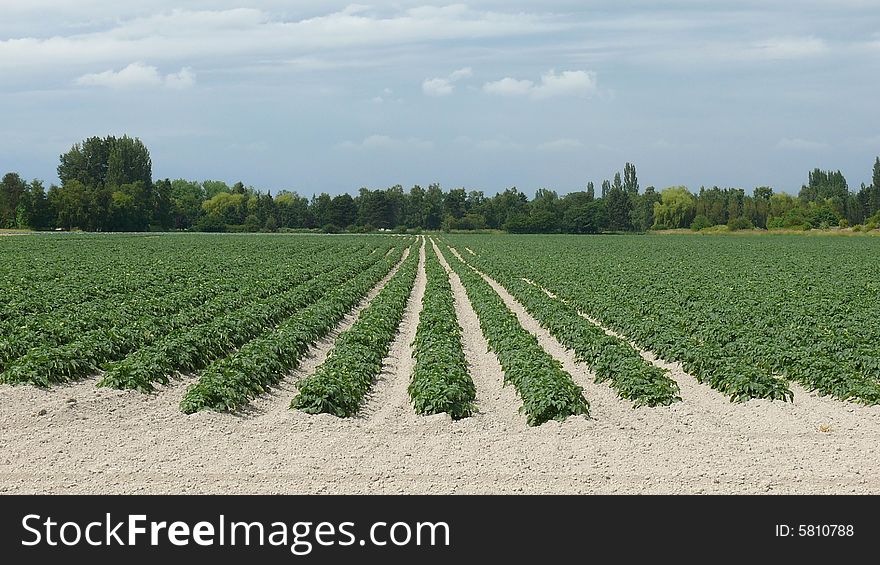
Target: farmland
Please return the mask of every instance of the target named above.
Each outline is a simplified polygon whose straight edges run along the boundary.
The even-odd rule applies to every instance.
[[[880,323],[880,244],[873,238],[428,235],[49,235],[0,239],[0,491],[21,492],[880,492]]]

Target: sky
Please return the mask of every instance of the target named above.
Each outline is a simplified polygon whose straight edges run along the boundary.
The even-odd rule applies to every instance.
[[[0,172],[17,171],[24,177],[56,182],[58,156],[84,137],[127,134],[141,139],[151,152],[154,178],[219,179],[273,191],[353,193],[359,189],[433,184],[494,192],[513,186],[530,195],[540,187],[567,193],[611,177],[629,161],[636,165],[641,186],[726,186],[751,189],[762,184],[795,194],[812,168],[842,170],[853,189],[870,180],[873,161],[880,152],[880,12],[877,0],[649,1],[486,0],[455,3],[404,0],[358,4],[331,0],[265,1],[124,2],[100,0],[0,0]]]

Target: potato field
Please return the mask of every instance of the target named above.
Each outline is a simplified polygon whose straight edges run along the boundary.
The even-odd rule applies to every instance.
[[[874,238],[786,236],[614,236],[187,234],[36,234],[0,240],[0,492],[241,493],[880,493],[880,243]]]

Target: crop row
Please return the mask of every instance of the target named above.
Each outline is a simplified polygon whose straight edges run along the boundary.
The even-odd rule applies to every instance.
[[[477,314],[482,331],[490,347],[496,354],[504,372],[505,381],[513,384],[523,401],[521,411],[526,414],[528,424],[534,426],[539,425],[551,419],[562,420],[571,415],[589,415],[589,405],[583,394],[582,388],[576,385],[569,374],[564,371],[559,363],[542,348],[535,337],[521,326],[515,314],[509,310],[503,300],[488,283],[460,260],[453,260],[448,263],[458,275]]]
[[[408,391],[416,412],[425,415],[447,412],[453,419],[460,419],[471,415],[475,409],[476,388],[468,372],[466,360],[462,348],[462,331],[457,320],[452,291],[447,274],[440,264],[434,246],[430,245],[427,251],[425,264],[427,283],[415,339],[413,343],[415,363],[411,382]]]
[[[286,292],[250,303],[245,308],[229,311],[204,323],[168,335],[154,344],[135,351],[120,362],[108,365],[104,376],[98,385],[116,388],[130,388],[145,391],[152,390],[155,382],[166,384],[174,373],[199,370],[216,360],[222,358],[230,351],[259,336],[359,272],[375,264],[386,262],[380,257],[367,254],[348,258],[333,257],[335,268],[321,276],[310,279]]]
[[[155,350],[147,346],[158,341],[165,347],[164,353],[179,352],[186,350],[202,359],[206,353],[200,349],[203,344],[234,346],[237,337],[253,327],[241,328],[240,323],[256,323],[260,320],[268,324],[291,310],[286,300],[301,289],[300,283],[317,284],[307,276],[291,277],[293,289],[272,295],[269,299],[250,302],[256,297],[247,293],[236,293],[231,301],[216,298],[207,304],[186,307],[171,317],[145,317],[128,324],[112,325],[84,333],[75,340],[60,346],[38,344],[26,354],[8,365],[0,377],[0,382],[15,383],[29,383],[44,387],[81,378],[92,374],[105,364],[124,358],[132,352],[141,348]],[[189,327],[198,323],[192,331],[195,335],[195,341],[185,338],[172,344],[168,338],[177,335],[172,329]],[[124,386],[128,376],[111,368],[111,372],[103,384],[111,386]],[[149,385],[137,381],[131,388],[149,389]],[[246,305],[243,310],[234,308],[238,301]],[[152,369],[150,365],[137,367],[146,371]],[[187,337],[194,337],[187,331]],[[329,258],[327,264],[333,264]]]
[[[617,392],[619,397],[633,401],[634,407],[667,405],[680,400],[678,385],[668,376],[667,372],[649,363],[634,349],[622,339],[606,334],[602,329],[580,315],[577,309],[558,299],[551,298],[542,290],[525,282],[507,269],[492,271],[491,276],[509,291],[542,326],[566,347],[574,351],[578,360],[587,364],[595,374],[596,383],[608,382]]]
[[[64,319],[66,325],[89,320],[103,308],[136,305],[156,295],[162,296],[204,285],[235,284],[239,278],[222,277],[232,272],[244,274],[276,264],[278,258],[266,253],[256,255],[245,252],[252,246],[265,247],[258,242],[216,238],[210,242],[200,236],[134,237],[93,235],[84,237],[62,236],[43,236],[20,238],[13,244],[1,242],[3,256],[9,260],[8,269],[0,264],[0,335],[7,335],[15,328],[24,327],[34,331],[40,329],[44,317]],[[292,255],[310,256],[337,246],[325,241],[303,240],[292,248]]]
[[[339,336],[327,358],[312,375],[302,380],[298,385],[299,393],[291,402],[291,407],[309,413],[328,413],[341,417],[348,417],[357,413],[369,388],[381,370],[383,361],[396,334],[415,280],[419,262],[417,253],[413,252],[382,290],[360,314],[356,322]]]
[[[222,411],[234,411],[247,403],[257,395],[267,391],[283,377],[284,373],[297,365],[311,344],[328,334],[371,288],[387,274],[398,260],[399,254],[383,257],[374,255],[375,262],[370,267],[353,272],[345,279],[273,330],[247,343],[234,354],[213,363],[202,372],[198,381],[188,389],[181,403],[181,410],[187,414],[207,409]]]
[[[872,242],[817,238],[761,238],[641,237],[605,239],[548,237],[496,238],[490,247],[475,239],[451,235],[453,244],[477,249],[480,260],[495,268],[517,269],[521,276],[536,280],[568,302],[666,360],[680,362],[686,371],[736,400],[763,398],[790,400],[793,396],[788,379],[819,393],[870,404],[880,403],[880,305],[880,286],[874,281],[879,258]]]
[[[518,269],[520,275],[538,281],[561,299],[598,320],[605,326],[624,334],[645,349],[668,361],[677,361],[700,382],[707,384],[736,401],[760,398],[791,400],[793,396],[787,382],[766,368],[757,365],[740,350],[743,344],[710,339],[704,328],[694,328],[690,331],[680,331],[681,325],[690,323],[687,317],[668,324],[663,321],[678,303],[687,304],[687,296],[677,295],[675,302],[650,302],[623,317],[624,303],[643,299],[651,284],[646,280],[637,292],[632,281],[612,278],[626,263],[617,258],[616,262],[603,266],[610,272],[604,273],[594,265],[603,257],[600,253],[580,256],[576,247],[571,254],[534,251],[535,255],[525,259],[521,249],[519,257],[508,255],[513,250],[502,242],[497,252],[480,249],[479,260],[491,272]],[[604,278],[607,287],[598,288],[596,281]],[[633,291],[622,295],[619,287],[625,286]],[[567,266],[564,270],[558,267],[563,260]],[[655,274],[655,279],[663,280],[660,274]],[[546,249],[540,244],[537,249]],[[683,284],[677,280],[672,284]]]
[[[185,308],[190,313],[207,310],[214,303],[247,301],[248,294],[263,296],[284,290],[328,269],[331,265],[324,265],[318,268],[278,269],[267,276],[256,273],[244,273],[235,279],[222,276],[222,271],[218,270],[214,279],[191,282],[187,288],[173,292],[166,286],[150,286],[147,280],[138,292],[111,300],[98,300],[32,316],[27,323],[15,327],[0,337],[0,372],[12,361],[24,355],[36,345],[41,348],[58,347],[70,342],[89,337],[87,332],[96,332],[99,336],[107,327],[122,327],[159,319],[167,331],[174,331],[182,324],[187,325],[191,319],[190,315],[173,316]],[[306,264],[306,255],[300,258],[292,258],[293,263]]]

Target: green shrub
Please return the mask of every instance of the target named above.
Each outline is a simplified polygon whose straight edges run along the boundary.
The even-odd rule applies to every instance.
[[[694,219],[690,226],[691,230],[696,231],[713,226],[712,222],[708,218],[708,217],[702,214],[698,214]]]
[[[744,217],[732,218],[728,223],[727,226],[730,231],[735,231],[749,229],[754,229],[754,225],[752,223],[748,218]]]

